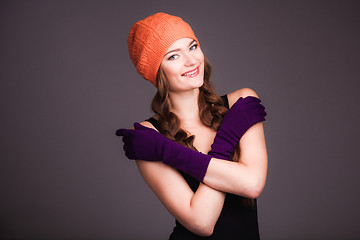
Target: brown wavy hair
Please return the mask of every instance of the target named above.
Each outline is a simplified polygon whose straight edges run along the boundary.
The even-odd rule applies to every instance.
[[[195,136],[194,135],[190,135],[180,127],[180,120],[176,114],[171,111],[171,104],[169,94],[169,85],[164,72],[160,67],[157,74],[157,91],[152,101],[151,108],[157,114],[158,122],[160,127],[159,131],[166,137],[184,146],[197,151],[196,147],[193,144]],[[210,81],[211,73],[212,69],[208,59],[204,56],[204,83],[200,88],[198,101],[198,105],[200,113],[200,117],[201,121],[204,125],[217,131],[222,121],[225,114],[228,110],[224,105],[222,98],[216,93]],[[240,153],[240,147],[237,145],[231,160],[239,161]],[[246,205],[254,205],[254,200],[245,198],[243,198],[243,203]]]

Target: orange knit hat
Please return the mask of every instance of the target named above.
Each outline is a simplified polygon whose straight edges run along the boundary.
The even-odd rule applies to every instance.
[[[179,17],[174,16],[164,13],[157,13],[137,22],[132,27],[128,39],[128,44],[129,54],[139,74],[149,81],[156,87],[156,78],[158,69],[167,50],[175,41],[181,38],[190,38],[198,41],[190,26]]]

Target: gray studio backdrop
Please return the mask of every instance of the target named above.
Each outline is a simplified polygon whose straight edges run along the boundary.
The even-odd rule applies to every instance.
[[[116,128],[131,127],[134,121],[141,121],[151,116],[150,103],[156,89],[137,74],[128,56],[126,41],[129,30],[133,23],[151,14],[161,11],[180,16],[192,26],[214,70],[213,81],[218,93],[223,94],[245,87],[253,88],[261,97],[268,113],[265,130],[269,155],[269,168],[266,188],[258,200],[261,239],[360,239],[359,146],[359,81],[360,5],[357,1],[133,1],[1,1],[0,6],[0,131],[0,239],[167,239],[175,222],[143,181],[134,163],[124,156],[121,139],[114,135]]]

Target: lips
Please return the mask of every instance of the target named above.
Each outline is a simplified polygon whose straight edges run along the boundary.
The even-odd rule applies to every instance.
[[[199,73],[199,67],[196,68],[190,71],[186,72],[180,76],[191,77],[196,77]]]

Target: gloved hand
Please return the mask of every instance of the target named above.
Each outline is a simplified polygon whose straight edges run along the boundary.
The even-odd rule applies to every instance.
[[[124,129],[120,129],[116,131],[116,136],[123,136],[124,147],[125,155],[130,159],[152,161],[161,161],[165,164],[171,166],[192,176],[199,181],[202,182],[207,170],[211,157],[183,146],[165,137],[161,134],[153,129],[145,127],[138,123],[134,123],[134,130]]]
[[[243,98],[239,98],[228,111],[225,115],[223,120],[216,134],[215,138],[208,155],[221,159],[230,160],[231,156],[235,150],[235,148],[240,139],[249,128],[255,124],[259,122],[265,121],[266,112],[264,110],[265,108],[260,104],[261,100],[255,97],[250,96]]]

